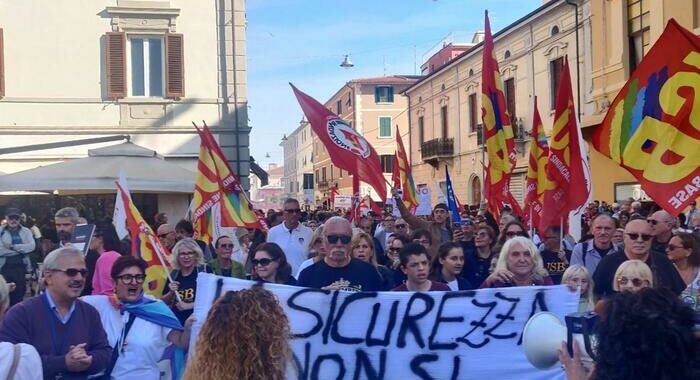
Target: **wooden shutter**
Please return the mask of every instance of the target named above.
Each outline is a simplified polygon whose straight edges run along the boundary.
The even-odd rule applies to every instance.
[[[5,87],[4,66],[4,49],[3,30],[4,29],[0,28],[0,98],[4,96],[5,94]]]
[[[181,98],[185,96],[184,69],[184,53],[183,34],[165,33],[165,69],[166,67],[165,77],[166,97],[176,99]]]
[[[126,34],[123,32],[107,32],[105,36],[106,68],[107,94],[109,98],[122,98],[126,97],[127,88],[126,55]]]

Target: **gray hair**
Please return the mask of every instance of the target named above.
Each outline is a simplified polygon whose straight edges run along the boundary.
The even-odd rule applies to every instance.
[[[72,207],[65,207],[61,209],[60,209],[55,213],[54,217],[57,218],[70,218],[73,223],[74,224],[78,224],[79,214],[76,208]]]
[[[10,301],[9,296],[9,286],[1,274],[0,277],[0,316],[9,306]]]
[[[192,238],[184,238],[176,243],[172,250],[172,258],[171,258],[174,269],[180,270],[179,257],[181,251],[189,249],[193,251],[197,254],[197,258],[195,266],[199,266],[205,264],[204,257],[203,253],[197,242]]]
[[[78,256],[84,259],[84,256],[82,251],[74,247],[62,247],[54,250],[49,253],[45,258],[43,262],[43,268],[44,272],[59,269],[58,264],[58,260],[63,257],[74,256]]]
[[[330,218],[324,223],[325,228],[324,229],[324,234],[325,236],[325,231],[327,231],[329,225],[336,224],[340,224],[347,225],[348,229],[352,232],[352,228],[350,222],[346,219],[342,217],[338,216],[334,216]]]

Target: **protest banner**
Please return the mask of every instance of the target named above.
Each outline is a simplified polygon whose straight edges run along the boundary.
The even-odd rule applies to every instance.
[[[334,208],[343,208],[348,209],[352,207],[352,196],[350,195],[336,195],[335,198]]]
[[[431,204],[431,192],[429,187],[425,186],[418,190],[418,196],[419,204],[416,211],[416,216],[426,216],[430,215],[432,211]]]
[[[569,291],[566,286],[500,288],[471,291],[418,293],[408,292],[346,292],[294,287],[265,283],[264,288],[275,294],[288,317],[293,338],[289,341],[294,355],[287,379],[461,379],[538,380],[565,379],[564,371],[558,367],[548,370],[537,370],[526,359],[522,344],[522,332],[527,320],[536,312],[547,310],[562,318],[578,308],[578,295]],[[250,288],[255,282],[200,273],[197,280],[197,295],[194,312],[197,321],[193,327],[191,347],[217,295],[230,291]]]

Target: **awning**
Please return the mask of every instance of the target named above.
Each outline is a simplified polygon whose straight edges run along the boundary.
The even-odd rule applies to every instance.
[[[166,161],[154,151],[128,142],[122,144],[89,150],[87,158],[73,159],[58,163],[0,176],[0,192],[15,191],[37,191],[53,193],[57,191],[64,194],[77,193],[116,192],[115,180],[118,181],[122,167],[127,178],[129,190],[134,192],[181,193],[193,193],[195,173],[175,164]]]

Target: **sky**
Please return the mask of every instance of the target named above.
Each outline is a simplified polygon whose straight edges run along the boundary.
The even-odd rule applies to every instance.
[[[298,127],[302,112],[289,86],[289,82],[324,104],[341,86],[352,79],[390,75],[409,75],[420,74],[420,65],[424,62],[425,54],[450,34],[455,35],[455,42],[470,42],[474,32],[483,30],[484,10],[488,9],[493,34],[540,6],[543,0],[266,0],[247,0],[247,39],[249,124],[252,128],[250,139],[251,154],[265,169],[270,162],[283,164],[281,138]],[[349,69],[339,67],[346,53],[355,66]]]

